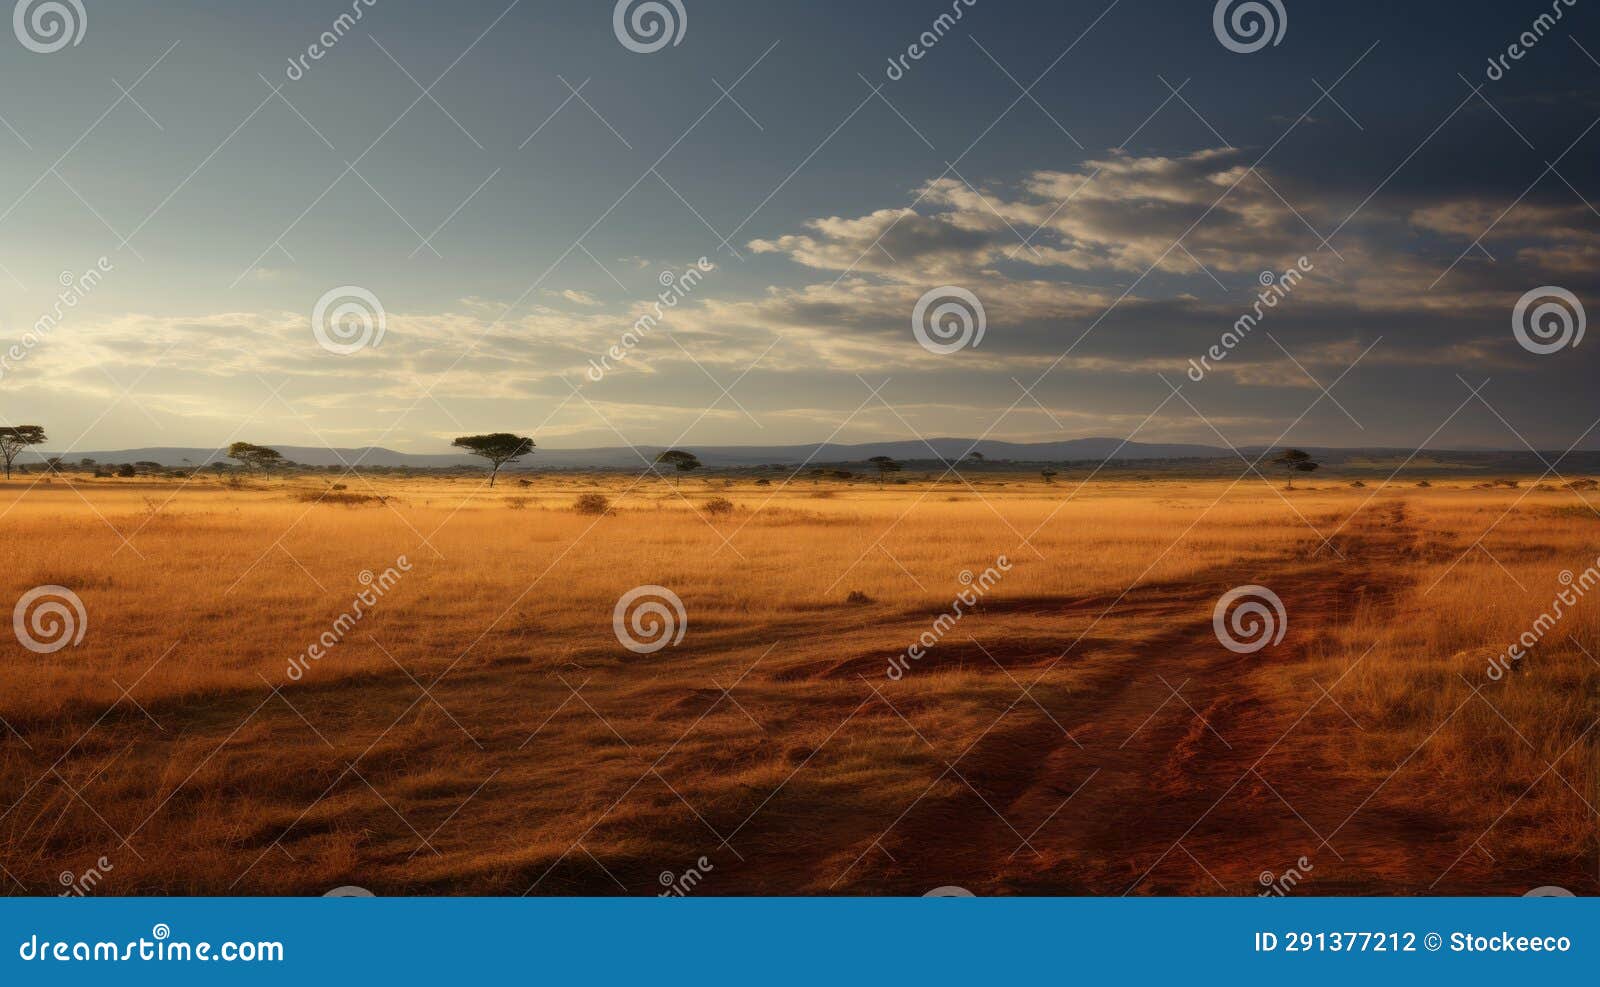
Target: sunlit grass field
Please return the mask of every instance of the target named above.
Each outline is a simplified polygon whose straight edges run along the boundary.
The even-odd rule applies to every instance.
[[[1056,480],[991,471],[934,479],[912,472],[900,483],[569,475],[435,478],[277,477],[244,482],[19,477],[0,489],[6,552],[0,600],[58,584],[83,601],[83,641],[40,655],[7,634],[0,694],[0,879],[11,893],[49,893],[93,867],[99,893],[317,894],[348,884],[387,894],[656,894],[692,866],[700,894],[918,893],[953,884],[981,893],[1258,894],[1293,865],[1297,894],[1521,893],[1541,884],[1596,891],[1600,789],[1600,599],[1580,599],[1507,675],[1485,671],[1600,554],[1600,513],[1561,482],[1483,489],[1481,478],[1367,483],[1143,479],[1121,475]],[[1282,643],[1244,656],[1221,647],[1211,621],[1218,596],[1246,583],[1270,587],[1286,606]],[[668,587],[683,603],[683,640],[642,654],[620,644],[612,610],[638,586]],[[1003,557],[1002,575],[899,680],[884,670]]]

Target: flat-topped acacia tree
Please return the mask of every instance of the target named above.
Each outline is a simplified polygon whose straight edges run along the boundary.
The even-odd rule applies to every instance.
[[[1309,453],[1297,449],[1285,449],[1280,455],[1274,458],[1273,462],[1286,470],[1288,478],[1287,489],[1293,489],[1292,483],[1295,472],[1308,473],[1313,472],[1318,469],[1320,464],[1313,460]]]
[[[498,473],[502,466],[516,462],[523,456],[531,454],[536,445],[531,438],[510,433],[492,433],[480,435],[458,437],[452,442],[453,447],[465,449],[469,454],[486,459],[492,464],[489,487],[493,488]]]
[[[42,426],[34,425],[0,427],[0,456],[3,460],[5,478],[10,479],[15,458],[25,448],[40,444],[47,440]]]
[[[240,462],[245,468],[256,471],[265,471],[285,464],[284,457],[275,449],[238,440],[230,445],[227,456]]]
[[[693,453],[681,450],[670,449],[660,453],[653,462],[658,465],[671,465],[680,473],[687,473],[702,468],[702,464]]]
[[[877,469],[880,486],[884,483],[888,474],[895,473],[902,470],[902,465],[891,457],[885,456],[874,456],[867,461]]]

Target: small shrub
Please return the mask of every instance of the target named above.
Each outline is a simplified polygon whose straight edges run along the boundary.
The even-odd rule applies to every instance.
[[[718,497],[707,501],[702,508],[705,513],[712,516],[725,516],[731,514],[734,509],[734,504],[726,498]]]
[[[508,509],[518,511],[525,510],[529,502],[529,498],[518,496],[507,498],[506,505]]]
[[[755,486],[770,486],[772,481],[768,478],[760,478],[755,481]]]
[[[334,491],[342,491],[348,489],[347,484],[336,483],[332,485],[330,489]]]
[[[294,496],[298,502],[317,504],[317,503],[353,507],[384,504],[388,498],[380,496],[343,492],[330,491],[320,493],[309,491],[299,491]]]
[[[1417,487],[1425,489],[1433,487],[1431,483],[1428,479],[1423,479],[1416,484]]]
[[[1349,485],[1350,487],[1359,489],[1367,487],[1364,481],[1358,479],[1353,481]]]
[[[851,590],[845,601],[849,604],[860,605],[872,604],[875,601],[865,593],[858,590]]]
[[[597,516],[606,514],[611,509],[611,503],[607,497],[598,493],[587,493],[579,496],[575,501],[573,507],[574,511],[580,514]]]

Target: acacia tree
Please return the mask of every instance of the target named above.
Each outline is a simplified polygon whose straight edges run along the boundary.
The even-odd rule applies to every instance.
[[[1292,483],[1295,472],[1310,473],[1318,469],[1320,464],[1313,460],[1309,454],[1301,450],[1295,449],[1286,449],[1272,461],[1285,470],[1288,476],[1287,489],[1293,489]]]
[[[701,468],[703,465],[693,453],[681,450],[669,449],[659,454],[653,462],[657,465],[671,465],[680,473],[688,473]]]
[[[868,462],[877,469],[880,485],[883,484],[887,475],[901,471],[902,465],[890,457],[886,456],[871,457]]]
[[[531,438],[510,433],[492,433],[456,438],[451,445],[467,450],[469,454],[487,459],[492,465],[489,487],[493,488],[498,472],[503,465],[516,462],[523,456],[531,454],[536,445]]]
[[[0,458],[3,458],[5,478],[10,479],[16,456],[25,448],[43,443],[47,439],[42,426],[34,425],[0,427]]]
[[[237,460],[247,469],[264,471],[283,465],[285,460],[277,450],[243,441],[238,441],[231,444],[227,453],[228,458]]]
[[[1040,474],[1045,484],[1053,484],[1054,478],[1058,475],[1058,471],[1048,468],[1043,468]]]

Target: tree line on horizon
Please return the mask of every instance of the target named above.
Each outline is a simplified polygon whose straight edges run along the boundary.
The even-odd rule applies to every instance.
[[[532,438],[505,431],[457,437],[450,444],[470,455],[485,459],[490,464],[489,487],[493,489],[500,470],[532,454],[537,445]],[[38,425],[0,426],[0,455],[6,480],[11,478],[17,456],[26,449],[48,441],[44,428]],[[298,466],[273,448],[244,441],[234,441],[225,454],[247,470],[261,472]],[[1286,472],[1288,489],[1293,489],[1294,474],[1315,472],[1320,466],[1308,452],[1288,447],[1271,461]],[[670,466],[680,475],[703,469],[703,464],[693,452],[669,448],[654,457],[651,467]],[[905,467],[900,462],[886,455],[870,457],[865,463],[875,469],[880,486]],[[155,461],[119,464],[117,475],[124,477],[156,472],[167,468]],[[48,472],[63,473],[68,467],[62,457],[49,457],[42,466]],[[813,479],[828,475],[848,480],[854,474],[817,468],[811,471]],[[1039,475],[1048,486],[1058,474],[1055,469],[1043,468]],[[96,476],[101,475],[100,466],[86,457],[76,465],[96,469]],[[985,463],[983,454],[972,450],[964,460]],[[219,471],[228,465],[218,462],[210,465]]]

